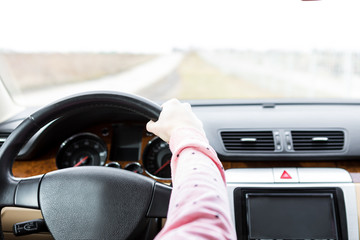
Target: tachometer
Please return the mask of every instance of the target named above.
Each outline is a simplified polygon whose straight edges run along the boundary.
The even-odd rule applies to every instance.
[[[85,166],[96,165],[100,166],[104,165],[108,154],[106,145],[104,141],[96,135],[91,133],[81,133],[71,137],[63,142],[60,147],[59,151],[56,158],[56,164],[59,169],[64,168],[78,166]]]
[[[144,152],[143,157],[143,161],[144,167],[147,173],[154,178],[167,180],[171,179],[171,175],[170,162],[172,154],[169,148],[168,144],[159,138],[155,138],[149,142]]]

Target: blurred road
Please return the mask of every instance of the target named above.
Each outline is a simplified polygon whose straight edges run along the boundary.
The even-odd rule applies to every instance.
[[[17,98],[19,103],[26,105],[28,98],[32,100],[30,102],[40,106],[44,105],[73,94],[88,91],[117,91],[137,94],[140,90],[147,89],[151,89],[150,87],[174,72],[177,67],[183,58],[183,54],[179,53],[171,53],[173,54],[163,55],[149,62],[147,62],[122,73],[105,77],[98,79],[80,83],[57,86],[46,88],[25,93]]]

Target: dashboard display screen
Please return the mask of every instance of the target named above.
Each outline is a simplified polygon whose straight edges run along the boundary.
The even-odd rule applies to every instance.
[[[309,194],[301,193],[297,194],[275,193],[247,193],[245,196],[246,201],[248,233],[249,239],[337,239],[337,229],[334,205],[334,197],[332,193],[315,193]]]
[[[132,126],[116,125],[114,127],[114,131],[112,139],[112,146],[110,154],[110,160],[115,161],[138,161],[140,157],[141,139],[143,128],[136,126]]]

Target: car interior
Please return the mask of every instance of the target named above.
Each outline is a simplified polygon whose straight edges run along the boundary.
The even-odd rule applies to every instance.
[[[40,44],[31,50],[0,42],[0,206],[1,212],[0,239],[154,239],[165,224],[172,187],[170,162],[172,155],[168,143],[145,129],[149,120],[157,121],[165,100],[175,97],[191,104],[193,111],[203,124],[207,139],[216,152],[224,168],[232,220],[239,240],[326,240],[359,240],[360,194],[360,72],[360,38],[356,32],[356,1],[338,6],[335,2],[295,0],[290,3],[275,0],[270,3],[242,3],[235,8],[218,1],[206,10],[205,1],[176,3],[177,9],[161,0],[154,5],[141,2],[149,11],[139,10],[135,2],[130,8],[116,5],[127,18],[134,13],[142,14],[156,27],[168,16],[170,25],[153,32],[160,36],[158,44],[130,47],[137,35],[131,35],[125,49],[111,49],[112,41],[104,42],[111,47],[93,50],[83,41],[79,43],[81,54],[56,42],[55,46]],[[97,72],[86,80],[68,79],[77,83],[65,87],[46,71],[70,58],[75,60],[71,64],[78,66],[86,62],[84,70],[71,71],[85,75],[104,65],[107,72],[99,77]],[[171,45],[165,54],[159,53],[174,33],[173,28],[187,36],[193,34],[194,43],[186,38]],[[133,29],[129,24],[116,18],[117,24],[113,28],[94,25],[88,30],[91,34],[96,27],[113,32],[116,26],[129,34]],[[76,3],[69,15],[69,23],[74,22],[83,5]],[[136,26],[152,40],[152,32],[146,32],[149,27],[142,19]],[[344,35],[346,50],[337,48],[340,37],[336,38],[340,33]],[[124,69],[109,70],[112,62],[122,62]],[[58,17],[56,8],[43,2],[45,9]],[[69,75],[62,66],[54,69],[66,79]],[[41,74],[29,72],[36,65],[44,65]],[[223,37],[211,41],[218,26]],[[204,40],[195,34],[204,24]],[[292,21],[291,15],[298,17],[304,13],[310,17]],[[186,28],[192,30],[181,32],[182,21],[191,24]],[[182,16],[180,22],[170,20],[171,14]],[[31,79],[21,83],[14,80],[18,76]],[[337,11],[346,14],[337,19],[332,18]],[[183,88],[194,90],[193,95],[181,92]],[[18,9],[10,3],[2,6],[12,10]],[[36,83],[31,80],[33,76],[45,79]],[[266,29],[259,33],[254,30],[264,25]],[[332,21],[333,28],[326,27],[326,20]],[[163,12],[156,4],[163,4],[167,12]],[[95,16],[85,10],[84,17]],[[104,9],[99,5],[92,5],[93,9]],[[0,28],[6,24],[0,16]],[[16,20],[6,13],[16,27]],[[341,23],[352,20],[345,28]],[[97,61],[105,56],[108,62]],[[156,51],[148,53],[145,46]],[[257,43],[268,44],[257,48]],[[92,37],[84,30],[87,39]],[[282,38],[278,32],[287,33]],[[63,10],[70,7],[65,4]]]
[[[2,123],[0,127],[4,143],[1,148],[2,194],[2,228],[5,238],[12,234],[14,225],[29,221],[33,224],[36,219],[45,217],[47,226],[55,238],[63,239],[83,237],[111,239],[114,233],[118,239],[126,232],[143,234],[144,239],[153,237],[161,228],[162,221],[166,216],[167,206],[171,192],[171,174],[168,162],[171,156],[168,144],[146,131],[145,125],[149,119],[156,119],[160,109],[159,105],[139,97],[115,92],[81,94],[68,98],[32,113],[25,111]],[[203,122],[207,137],[219,156],[226,171],[228,193],[230,198],[233,217],[239,239],[268,239],[298,238],[305,239],[358,239],[359,165],[357,159],[359,155],[357,146],[360,141],[357,132],[359,104],[355,103],[268,102],[250,103],[215,101],[211,103],[198,101],[192,104],[195,113]],[[68,168],[87,156],[84,165],[105,167]],[[122,221],[135,216],[146,219],[133,219],[134,226],[122,226]],[[43,239],[52,235],[40,232],[32,235]],[[94,204],[101,204],[103,213],[99,213]],[[106,226],[98,227],[99,221],[106,221]],[[85,230],[90,224],[97,232]],[[83,201],[92,202],[86,208]],[[73,214],[77,215],[74,220],[68,218]],[[71,234],[64,229],[71,228]],[[80,171],[87,168],[89,173]],[[76,220],[76,230],[72,228]]]

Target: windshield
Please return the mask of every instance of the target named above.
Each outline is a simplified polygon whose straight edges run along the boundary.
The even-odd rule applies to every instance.
[[[113,90],[138,94],[154,100],[162,100],[174,97],[182,99],[305,98],[360,98],[360,35],[358,31],[360,4],[358,0],[334,0],[312,1],[288,0],[195,0],[108,1],[73,1],[69,0],[53,1],[40,0],[34,1],[15,1],[5,0],[0,2],[0,76],[15,101],[23,105],[43,105],[65,96],[79,92],[99,90]]]

